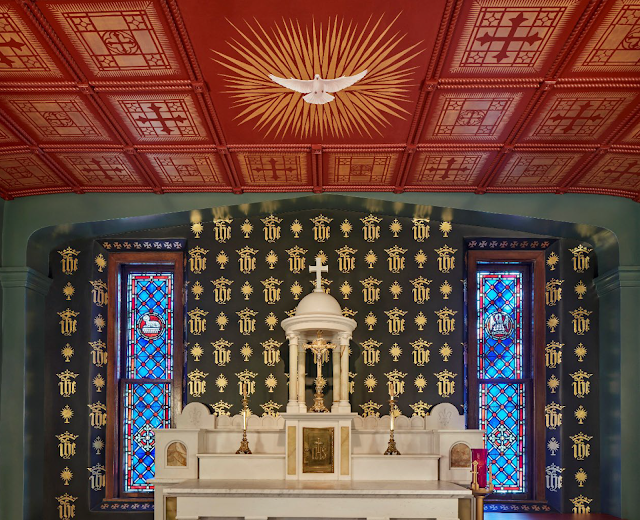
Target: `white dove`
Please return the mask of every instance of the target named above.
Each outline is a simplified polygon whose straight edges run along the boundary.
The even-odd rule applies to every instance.
[[[276,83],[288,89],[301,93],[306,94],[303,98],[304,101],[311,104],[324,104],[334,100],[336,98],[328,94],[340,91],[354,84],[360,80],[369,72],[365,70],[353,76],[344,76],[334,79],[323,79],[317,73],[312,80],[303,80],[292,78],[287,79],[278,77],[271,74],[268,77]]]

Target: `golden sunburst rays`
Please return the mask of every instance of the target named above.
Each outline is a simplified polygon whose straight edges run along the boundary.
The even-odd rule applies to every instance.
[[[241,123],[253,124],[253,128],[267,136],[282,138],[287,132],[301,138],[328,135],[341,138],[355,134],[371,137],[373,132],[382,135],[380,128],[389,127],[396,118],[405,119],[411,114],[401,106],[409,100],[409,89],[417,83],[413,75],[418,66],[411,66],[412,60],[425,50],[418,48],[422,41],[406,47],[405,36],[393,27],[399,15],[388,24],[383,23],[383,15],[376,22],[370,17],[364,25],[336,17],[323,24],[315,21],[304,27],[296,20],[283,20],[267,30],[257,20],[252,23],[245,21],[246,29],[232,25],[238,34],[227,43],[234,53],[227,54],[215,51],[219,58],[213,58],[229,72],[222,74],[233,102],[232,107],[241,111],[235,118]],[[317,74],[326,79],[355,75],[367,69],[367,75],[354,85],[334,94],[335,100],[323,105],[308,104],[301,99],[303,94],[281,87],[268,78],[269,74],[284,78],[311,79]]]

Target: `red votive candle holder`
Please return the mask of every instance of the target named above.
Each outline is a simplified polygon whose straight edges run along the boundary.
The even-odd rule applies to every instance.
[[[480,488],[487,488],[487,467],[488,449],[472,449],[472,469],[473,467],[473,462],[477,461],[477,481]]]

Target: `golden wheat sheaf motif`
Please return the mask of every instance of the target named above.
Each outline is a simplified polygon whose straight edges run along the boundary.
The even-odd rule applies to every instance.
[[[237,33],[236,37],[226,42],[233,52],[225,53],[214,51],[219,57],[213,58],[229,72],[222,74],[233,102],[232,107],[240,111],[235,118],[241,124],[251,124],[266,137],[282,137],[286,134],[301,138],[313,136],[347,137],[356,134],[363,136],[382,135],[380,130],[391,125],[394,118],[404,119],[411,114],[401,106],[409,101],[409,90],[416,85],[414,74],[418,67],[410,64],[424,49],[417,49],[421,42],[406,47],[405,36],[392,28],[398,17],[384,25],[382,16],[375,22],[370,17],[364,25],[336,18],[330,19],[326,25],[314,21],[306,27],[293,20],[284,20],[267,30],[257,20],[252,23],[246,21],[244,30],[232,24]],[[365,70],[369,71],[362,80],[347,88],[334,94],[335,100],[322,105],[315,105],[304,102],[301,94],[280,86],[269,79],[269,73],[282,78],[311,79],[317,74],[326,79],[355,75]]]

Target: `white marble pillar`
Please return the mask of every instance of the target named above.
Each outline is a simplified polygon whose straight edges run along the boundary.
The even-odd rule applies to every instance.
[[[299,342],[298,349],[298,367],[297,371],[298,381],[298,394],[297,398],[298,400],[299,412],[306,412],[307,410],[305,399],[305,379],[306,375],[305,370],[305,351],[303,342]]]
[[[298,411],[298,346],[299,338],[297,334],[292,334],[287,337],[289,344],[289,401],[287,407],[287,411],[290,412]]]
[[[348,394],[349,390],[349,345],[350,335],[342,332],[339,337],[341,356],[341,365],[340,376],[341,374],[340,388],[341,392],[340,397],[340,412],[349,412],[351,411]]]
[[[333,368],[333,402],[338,403],[341,399],[341,347],[337,346],[332,352]]]

